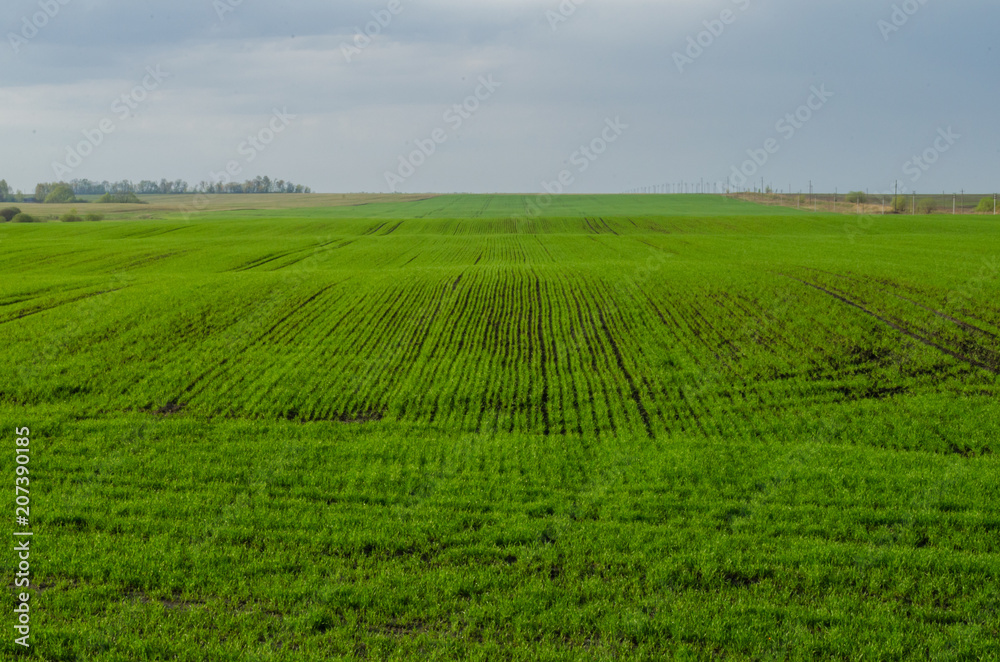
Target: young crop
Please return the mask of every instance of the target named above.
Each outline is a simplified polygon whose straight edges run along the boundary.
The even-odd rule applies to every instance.
[[[44,540],[44,628],[48,659],[178,658],[234,659],[424,658],[453,659],[892,658],[905,649],[943,658],[988,659],[998,644],[995,577],[1000,575],[990,507],[998,480],[1000,317],[997,282],[1000,228],[941,216],[885,216],[849,243],[841,217],[704,196],[567,197],[551,202],[540,219],[524,213],[537,201],[521,196],[443,196],[344,208],[210,214],[197,218],[2,226],[0,313],[4,342],[0,418],[39,430],[38,540]]]

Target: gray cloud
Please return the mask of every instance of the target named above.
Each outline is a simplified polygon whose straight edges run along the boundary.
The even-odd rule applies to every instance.
[[[71,0],[15,53],[8,38],[39,10],[39,0],[9,0],[0,11],[0,87],[6,101],[0,119],[0,138],[9,168],[0,175],[24,190],[54,177],[52,165],[106,117],[116,128],[71,174],[94,179],[181,177],[195,183],[237,159],[248,176],[268,173],[328,191],[387,191],[384,175],[436,128],[445,127],[448,137],[402,187],[404,191],[536,191],[570,164],[573,152],[599,135],[606,118],[621,117],[630,128],[575,180],[571,192],[613,192],[671,181],[726,178],[770,137],[780,141],[780,148],[754,176],[781,188],[803,189],[811,178],[821,189],[880,188],[897,178],[920,190],[994,190],[1000,161],[1000,128],[996,126],[998,49],[994,32],[999,9],[987,0],[957,3],[929,0],[886,40],[879,26],[903,0],[848,0],[835,4],[751,0],[582,2],[554,31],[545,12],[559,12],[559,0],[399,1],[403,11],[348,63],[341,48],[389,2],[244,1],[220,18],[211,0],[167,1]],[[835,95],[789,140],[777,133],[775,124],[806,101],[812,86],[826,85]],[[445,111],[474,93],[479,75],[491,75],[504,84],[454,131],[444,120]],[[903,164],[932,145],[938,129],[950,127],[963,138],[913,183]],[[171,75],[123,119],[111,111],[115,100],[141,83],[146,67],[159,65]],[[248,164],[239,146],[265,128],[275,107],[298,117]],[[729,8],[736,18],[680,74],[673,58]]]

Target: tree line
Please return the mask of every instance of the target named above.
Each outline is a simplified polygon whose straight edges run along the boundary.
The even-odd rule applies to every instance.
[[[17,194],[13,193],[6,180],[0,180],[0,202],[15,201],[24,201],[24,196],[18,190]]]
[[[93,195],[134,193],[138,195],[158,195],[198,193],[235,194],[277,194],[312,193],[311,188],[281,179],[273,179],[267,176],[259,176],[242,182],[232,182],[228,184],[214,183],[203,181],[193,187],[183,180],[170,180],[162,179],[158,182],[150,180],[143,180],[137,183],[127,180],[116,182],[96,182],[86,179],[75,179],[68,182],[76,195]]]
[[[14,192],[5,180],[0,180],[0,202],[74,202],[77,195],[91,195],[106,196],[109,201],[121,199],[134,199],[139,195],[193,194],[295,194],[312,193],[312,188],[281,179],[272,179],[266,176],[259,176],[242,182],[218,183],[203,181],[193,187],[183,180],[143,180],[137,183],[128,180],[95,182],[88,179],[74,179],[69,182],[40,183],[36,185],[33,197],[18,191]]]

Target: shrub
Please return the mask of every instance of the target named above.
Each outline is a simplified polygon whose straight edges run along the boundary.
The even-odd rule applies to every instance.
[[[905,213],[910,207],[909,200],[904,196],[896,196],[892,202],[891,209],[893,213]]]
[[[992,214],[995,210],[994,203],[994,199],[987,197],[985,197],[980,200],[975,210],[978,213],[987,213]]]
[[[52,190],[45,198],[44,202],[48,204],[59,203],[67,203],[76,201],[75,195],[72,188],[69,185],[60,183],[56,185]]]
[[[9,222],[16,216],[21,213],[20,209],[15,207],[11,207],[0,210],[0,216],[3,220],[2,222]]]
[[[59,220],[63,222],[80,222],[83,220],[77,213],[75,208],[69,212],[62,215]]]
[[[866,203],[868,197],[866,193],[862,191],[853,191],[848,193],[846,197],[846,201],[852,203]]]
[[[118,194],[106,193],[97,200],[97,203],[110,204],[148,204],[141,200],[132,192],[120,193]]]
[[[11,222],[16,223],[33,223],[38,222],[37,219],[30,215],[25,213],[19,213],[13,217]]]
[[[89,213],[84,216],[84,220],[87,222],[98,222],[104,219],[103,215],[93,213]]]
[[[937,207],[937,202],[932,198],[922,198],[919,202],[917,207],[919,212],[923,214],[932,214],[936,211]]]

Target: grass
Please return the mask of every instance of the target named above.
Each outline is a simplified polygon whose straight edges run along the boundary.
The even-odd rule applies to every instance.
[[[205,213],[236,210],[257,210],[350,207],[388,201],[396,203],[421,200],[432,196],[421,195],[334,194],[174,194],[170,195],[140,195],[143,204],[112,204],[98,203],[99,195],[83,195],[78,202],[62,204],[16,203],[3,203],[3,207],[14,206],[40,219],[54,221],[62,215],[75,209],[82,214],[90,213],[101,214],[112,220],[139,219],[143,220],[158,219],[180,215],[188,217]]]
[[[350,207],[208,211],[193,217],[0,227],[0,326],[5,330],[0,425],[31,427],[36,628],[33,654],[41,659],[316,660],[339,659],[991,659],[1000,643],[1000,546],[997,373],[1000,368],[1000,227],[988,217],[849,217],[774,209],[712,196],[571,196],[550,201],[514,196],[444,196]]]
[[[881,215],[892,212],[893,194],[872,193],[867,194],[866,202],[859,203],[846,201],[847,193],[818,193],[811,195],[807,193],[764,193],[748,192],[733,194],[734,198],[750,201],[763,205],[848,214],[856,214]],[[922,200],[933,201],[936,213],[950,215],[984,213],[976,211],[981,199],[991,200],[986,215],[992,215],[994,211],[992,203],[993,195],[978,195],[967,193],[960,195],[957,192],[953,194],[930,194],[918,195],[915,204],[910,194],[899,194],[907,203],[902,213],[913,215],[914,207],[917,214],[927,213],[919,208]]]

